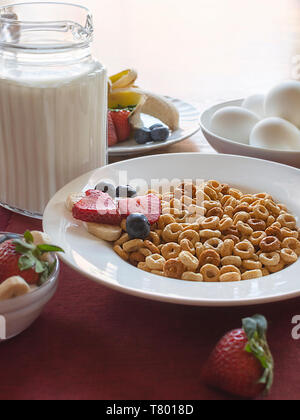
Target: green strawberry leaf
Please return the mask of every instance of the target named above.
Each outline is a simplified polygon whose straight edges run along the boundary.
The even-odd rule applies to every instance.
[[[57,246],[46,244],[42,244],[37,246],[37,249],[43,253],[54,252],[63,252],[65,251],[61,248]]]
[[[34,266],[35,262],[35,259],[30,252],[27,253],[22,255],[19,259],[18,264],[20,271],[24,271],[30,269]]]
[[[47,268],[46,266],[45,268],[45,263],[35,258],[35,272],[39,274],[42,274]]]
[[[49,275],[48,271],[44,271],[41,275],[39,281],[39,286],[41,286],[47,282],[48,280]]]
[[[243,328],[247,335],[248,339],[252,339],[257,331],[257,323],[255,319],[253,318],[247,318],[243,319]]]
[[[35,246],[32,244],[28,243],[23,240],[19,239],[17,239],[13,241],[13,243],[15,246],[16,251],[21,254],[22,254],[28,251],[29,250],[34,250]]]
[[[33,243],[34,241],[34,240],[33,236],[29,230],[27,230],[24,234],[24,238],[27,243]]]
[[[55,269],[56,265],[56,261],[52,262],[54,263],[49,264],[49,277]]]
[[[266,335],[268,328],[268,323],[265,317],[261,315],[254,315],[254,317],[252,317],[256,320],[257,326],[257,331],[259,335],[260,338],[264,338]]]
[[[56,264],[56,262],[50,264],[46,261],[41,261],[41,256],[46,253],[63,252],[65,251],[61,248],[53,245],[46,244],[42,244],[35,246],[33,243],[33,236],[28,230],[24,235],[25,240],[17,239],[13,242],[17,253],[21,254],[18,261],[18,266],[21,271],[30,270],[34,270],[39,276],[39,284],[41,285],[45,283],[48,279]]]
[[[119,103],[115,108],[111,108],[108,110],[117,112],[126,110],[131,112],[134,111],[137,106],[138,105],[131,105],[124,107],[122,107]]]
[[[246,352],[253,355],[261,364],[261,365],[264,370],[263,374],[259,382],[260,384],[264,384],[266,392],[269,392],[273,384],[274,374],[274,361],[268,344],[266,335],[267,333],[268,325],[267,321],[265,317],[261,315],[256,315],[251,318],[247,318],[243,319],[243,328],[247,336],[249,341],[246,346],[245,349]]]

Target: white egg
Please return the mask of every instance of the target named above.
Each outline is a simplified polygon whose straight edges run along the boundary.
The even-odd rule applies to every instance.
[[[265,114],[264,106],[265,102],[265,96],[263,95],[258,94],[247,97],[243,102],[242,107],[247,109],[252,112],[253,112],[259,116],[259,117],[264,118]]]
[[[211,125],[210,127],[212,132],[217,135],[224,138],[241,143],[249,144],[249,138],[251,131],[255,125],[259,122],[259,117],[255,114],[242,107],[238,107],[230,106],[231,107],[226,107],[219,110],[214,114],[211,120]]]
[[[286,81],[273,88],[267,95],[265,103],[265,107],[266,117],[277,117],[282,118],[290,122],[300,128],[300,82],[296,81]]]
[[[250,145],[262,148],[266,148],[276,150],[300,150],[300,131],[293,125],[287,121],[276,117],[271,117],[273,118],[268,118],[261,121],[254,127],[250,135]]]

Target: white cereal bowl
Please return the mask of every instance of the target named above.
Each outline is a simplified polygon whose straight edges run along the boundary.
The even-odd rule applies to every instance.
[[[201,129],[205,137],[211,146],[218,152],[224,154],[230,154],[250,157],[272,161],[295,167],[300,169],[300,151],[287,151],[266,149],[235,142],[217,135],[210,130],[210,121],[215,112],[225,107],[234,106],[241,106],[243,102],[242,98],[241,100],[228,101],[214,106],[205,111],[201,116],[200,121]]]
[[[0,301],[0,342],[13,338],[25,331],[38,319],[46,304],[51,300],[55,293],[58,285],[59,267],[60,266],[58,258],[56,257],[56,266],[48,281],[42,286],[26,295],[15,298],[10,300]]]
[[[128,177],[126,184],[141,178],[150,184],[151,180],[214,179],[224,182],[248,192],[268,192],[278,201],[286,204],[292,213],[300,220],[300,170],[291,167],[257,159],[225,155],[207,155],[195,153],[149,156],[116,163],[84,175],[68,184],[53,197],[45,210],[43,222],[45,232],[66,252],[59,257],[78,272],[87,278],[118,291],[149,299],[188,305],[211,306],[238,306],[277,301],[300,296],[300,261],[280,272],[263,278],[235,283],[196,283],[162,277],[147,273],[132,266],[115,254],[110,244],[90,235],[79,221],[72,218],[72,214],[65,208],[65,200],[69,194],[93,188],[102,179],[110,179],[119,185],[119,177],[121,173],[124,182],[124,170]]]

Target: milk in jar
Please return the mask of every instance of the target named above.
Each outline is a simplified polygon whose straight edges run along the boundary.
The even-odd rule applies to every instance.
[[[65,184],[83,174],[106,164],[107,152],[106,122],[107,118],[107,76],[105,68],[91,56],[90,47],[93,29],[91,15],[84,7],[55,3],[28,3],[0,8],[0,203],[13,210],[38,217],[42,214],[49,199]]]

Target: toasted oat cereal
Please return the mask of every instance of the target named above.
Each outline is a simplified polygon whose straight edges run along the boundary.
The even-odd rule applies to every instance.
[[[149,190],[148,194],[155,195],[160,207],[157,217],[144,237],[130,237],[124,216],[119,224],[123,234],[114,243],[114,251],[124,260],[136,267],[147,272],[183,281],[206,282],[240,282],[265,277],[278,272],[299,260],[300,256],[300,229],[297,225],[297,220],[283,203],[277,204],[269,193],[247,194],[227,184],[212,180],[200,183],[182,182],[177,186],[172,186],[169,191],[159,191]]]

